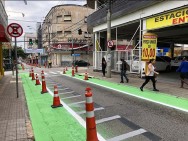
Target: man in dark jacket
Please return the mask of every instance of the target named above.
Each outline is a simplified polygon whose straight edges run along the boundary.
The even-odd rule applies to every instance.
[[[120,83],[124,83],[123,76],[124,76],[128,84],[129,80],[129,78],[128,80],[126,73],[127,69],[126,65],[127,67],[127,62],[123,59],[125,58],[121,58],[122,63],[121,66],[121,79]]]

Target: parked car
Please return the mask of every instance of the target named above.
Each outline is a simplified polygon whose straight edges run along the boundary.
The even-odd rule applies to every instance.
[[[188,56],[179,56],[172,58],[171,62],[171,66],[174,68],[178,68],[180,65],[184,57],[188,57]]]
[[[162,57],[156,56],[156,64],[155,62],[156,71],[164,71],[169,72],[171,70],[170,57],[165,56],[164,58],[164,56]],[[131,65],[133,71],[138,71],[139,67],[139,59],[138,57],[136,58],[135,59],[132,63],[132,67]],[[145,66],[145,62],[143,61],[141,61],[142,65],[141,63],[142,67],[141,68],[142,70]]]
[[[80,61],[76,60],[74,62],[73,60],[73,65],[76,66],[76,65],[79,66],[90,66],[90,63],[87,62],[83,60],[78,60]]]

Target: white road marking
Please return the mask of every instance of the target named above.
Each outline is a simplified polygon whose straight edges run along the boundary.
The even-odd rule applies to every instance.
[[[141,134],[147,132],[147,131],[141,128],[141,129],[136,130],[122,135],[115,137],[112,138],[107,140],[108,141],[119,141],[127,139],[131,137],[133,137]]]
[[[53,77],[62,76],[60,75],[49,75],[47,76],[44,77]]]
[[[103,109],[105,108],[101,107],[99,108],[95,108],[94,111],[104,110]],[[81,111],[79,112],[75,112],[80,115],[81,114],[83,114],[87,112],[85,111]]]
[[[100,124],[101,123],[113,120],[120,118],[122,117],[118,115],[117,115],[115,116],[114,116],[106,118],[101,119],[96,121],[96,124]]]
[[[75,118],[80,124],[81,125],[86,129],[86,122],[74,111],[65,103],[61,100],[61,102],[63,105],[64,109],[66,109],[74,118],[75,116]],[[98,132],[97,134],[99,141],[106,141]],[[49,89],[47,87],[48,92],[50,93],[52,97],[54,96],[53,92]]]
[[[58,73],[56,73],[51,71],[48,73],[56,74]]]
[[[56,71],[59,73],[61,73],[61,71]]]
[[[69,104],[69,106],[75,105],[78,104],[85,103],[85,101],[81,101],[77,102]]]
[[[71,92],[59,93],[59,95],[70,94],[68,93],[73,93],[75,91],[69,91]]]
[[[64,99],[68,99],[78,97],[82,96],[81,95],[78,95],[69,97],[61,98],[63,100]]]
[[[57,90],[66,90],[70,88],[68,88],[60,88]]]

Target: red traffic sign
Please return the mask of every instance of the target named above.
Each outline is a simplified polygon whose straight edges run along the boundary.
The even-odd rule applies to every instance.
[[[111,48],[114,46],[114,42],[111,40],[107,42],[108,47]]]
[[[8,25],[7,30],[8,34],[12,37],[20,37],[23,33],[23,29],[19,24],[15,23],[12,23]]]

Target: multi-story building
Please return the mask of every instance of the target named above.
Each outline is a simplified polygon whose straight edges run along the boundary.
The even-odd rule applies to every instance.
[[[74,57],[74,59],[79,60],[88,60],[92,65],[92,55],[93,57],[91,50],[92,50],[91,39],[91,34],[88,33],[87,28],[87,16],[91,14],[94,10],[85,6],[76,5],[70,4],[66,4],[68,5],[58,5],[54,7],[52,7],[48,14],[46,16],[44,22],[42,26],[43,42],[43,47],[45,47],[47,52],[48,52],[48,57],[52,59],[52,63],[53,65],[57,65],[59,66],[64,64],[65,63],[69,63],[70,66],[72,61],[73,61],[73,55],[78,57]]]
[[[4,0],[0,0],[0,77],[4,72],[3,67],[3,63],[2,48],[2,43],[5,42],[9,42],[10,39],[8,35],[6,30],[8,23],[8,17],[5,10],[5,2]]]

